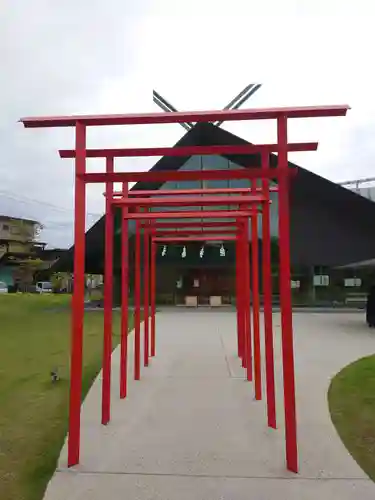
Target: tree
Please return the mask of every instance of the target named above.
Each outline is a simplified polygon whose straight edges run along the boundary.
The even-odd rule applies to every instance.
[[[65,272],[56,272],[52,274],[51,279],[52,286],[55,291],[64,291],[71,292],[72,275],[71,273]]]
[[[29,257],[29,258],[18,261],[18,265],[15,268],[13,272],[14,281],[22,288],[25,288],[30,285],[33,284],[34,278],[35,273],[40,269],[43,264],[42,260],[38,258]]]

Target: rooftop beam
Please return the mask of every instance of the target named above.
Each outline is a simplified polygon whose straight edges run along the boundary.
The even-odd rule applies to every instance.
[[[205,210],[195,210],[197,211],[161,212],[148,212],[124,213],[123,215],[125,219],[140,220],[171,219],[218,219],[223,218],[227,219],[248,218],[252,216],[253,212],[250,210],[215,210],[211,211]]]
[[[323,117],[332,116],[345,116],[350,107],[346,105],[312,106],[246,109],[226,110],[198,111],[175,112],[167,113],[163,112],[159,113],[125,114],[101,115],[82,115],[64,116],[30,117],[21,118],[20,121],[27,128],[71,127],[75,126],[77,122],[87,126],[122,125],[198,122],[233,121],[274,119],[280,116],[284,116],[291,118]]]
[[[251,84],[248,86],[233,99],[229,104],[224,107],[224,109],[237,109],[253,95],[261,86],[261,84]],[[215,125],[219,127],[223,122],[224,121],[220,121],[215,123]]]
[[[235,236],[224,235],[222,236],[218,235],[216,236],[194,236],[188,237],[190,236],[173,237],[175,236],[169,237],[152,237],[153,241],[162,243],[171,242],[179,242],[200,241],[204,242],[211,241],[215,241],[219,242],[224,241],[235,241],[239,238]]]
[[[264,196],[260,195],[236,196],[224,196],[216,195],[214,196],[196,196],[157,198],[159,197],[143,198],[129,198],[115,199],[111,200],[112,204],[117,206],[140,207],[163,207],[167,206],[176,207],[201,206],[228,205],[253,205],[265,202],[270,202]]]
[[[178,110],[155,90],[153,90],[153,99],[154,103],[158,105],[160,108],[167,112],[178,112]],[[181,123],[181,125],[184,129],[188,131],[193,127],[193,123]]]
[[[179,237],[194,236],[203,236],[207,235],[208,236],[227,235],[231,235],[233,236],[239,233],[239,229],[237,228],[220,230],[216,229],[212,230],[207,230],[202,228],[201,230],[186,230],[178,231],[180,230],[170,231],[171,230],[156,231],[155,236],[158,237],[171,237],[175,236]]]
[[[254,191],[250,188],[210,188],[204,189],[193,189],[157,190],[137,190],[129,191],[129,196],[134,197],[160,196],[192,195],[200,195],[208,194],[206,195],[229,194],[249,194]],[[112,197],[123,197],[123,192],[114,192]],[[272,186],[268,189],[272,192],[278,192],[278,186]],[[256,192],[262,192],[262,188],[256,188]]]
[[[154,222],[151,228],[162,229],[169,229],[174,230],[188,228],[200,228],[205,231],[208,228],[223,228],[227,229],[230,228],[234,229],[238,229],[239,225],[236,221],[184,221],[180,222]]]
[[[177,181],[182,182],[186,181],[217,180],[250,179],[272,179],[276,180],[284,175],[293,176],[297,173],[297,168],[290,168],[285,171],[283,169],[267,168],[263,169],[259,168],[244,168],[233,170],[228,169],[218,170],[191,170],[161,171],[131,172],[123,172],[103,173],[99,172],[93,173],[78,174],[78,177],[87,183],[126,182],[148,182],[163,183],[169,181]]]
[[[101,149],[86,149],[86,158],[104,158],[127,157],[148,157],[157,156],[186,157],[194,155],[219,155],[254,154],[266,151],[270,153],[278,151],[278,144],[265,144],[257,145],[250,144],[246,145],[223,145],[201,146],[165,147],[143,148],[123,148]],[[305,143],[292,143],[288,144],[288,152],[316,151],[318,147],[318,142],[309,142]],[[60,158],[76,158],[76,150],[69,149],[67,150],[59,150]]]

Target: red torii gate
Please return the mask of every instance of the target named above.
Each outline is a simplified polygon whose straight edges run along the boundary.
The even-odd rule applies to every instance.
[[[253,205],[260,202],[270,201],[254,194],[250,196],[235,197],[231,196],[224,196],[166,197],[141,198],[133,199],[128,198],[112,202],[117,205],[150,208],[157,206],[189,206],[200,205],[204,206],[215,205],[239,204],[244,210],[249,203]],[[256,400],[261,400],[261,377],[260,344],[259,311],[260,306],[259,293],[258,250],[258,240],[257,217],[252,217],[252,234],[256,235],[252,242],[253,250],[252,254],[253,272],[253,299],[254,339],[254,364],[255,396]],[[138,228],[136,228],[136,263],[135,267],[136,273],[135,302],[135,333],[136,337],[135,362],[135,378],[137,381],[140,377],[139,348],[140,323],[139,268],[138,264],[140,251],[138,241]],[[145,235],[145,268],[146,272],[145,287],[145,360],[144,364],[148,367],[148,250],[147,235]],[[276,423],[274,395],[274,376],[267,372],[268,387],[272,388],[268,393],[272,395],[273,401],[268,399],[268,414],[271,421],[270,427],[275,427]],[[247,357],[242,355],[243,366],[247,368],[247,379],[252,381],[252,366],[251,353]],[[248,250],[244,250],[247,260],[243,260],[244,276],[249,275],[246,271],[248,263]],[[200,193],[210,194],[211,189],[200,189]],[[245,338],[250,335],[246,328],[249,321],[245,321]],[[250,318],[250,310],[246,307],[243,312]],[[212,212],[216,217],[224,212]],[[163,217],[168,219],[168,212],[163,213]],[[250,305],[250,294],[245,302]],[[106,377],[109,378],[110,367],[108,367]],[[165,195],[168,191],[161,190],[161,195]],[[244,293],[251,287],[245,286]],[[201,216],[200,212],[193,215]],[[144,218],[146,214],[139,214]],[[238,261],[242,254],[238,254]],[[248,347],[251,351],[251,342]],[[238,341],[241,342],[241,334]],[[108,266],[112,268],[111,262]],[[267,343],[271,342],[267,338]],[[231,191],[227,188],[226,192]]]
[[[144,198],[136,200],[128,198],[120,200],[112,200],[112,204],[123,206],[123,219],[135,219],[136,223],[141,219],[162,219],[181,218],[181,214],[187,218],[201,218],[236,217],[248,217],[252,214],[246,209],[246,205],[259,203],[265,201],[264,197],[256,195],[236,199],[228,196],[195,197],[175,199],[177,198],[163,198],[161,202],[159,198]],[[135,265],[135,360],[134,366],[135,370],[134,376],[135,380],[140,380],[140,263],[140,228],[136,226]],[[239,204],[244,205],[242,210],[222,210],[183,212],[134,212],[124,211],[124,207],[134,206],[134,201],[140,201],[135,207],[148,207],[164,205],[177,206],[206,206],[229,204]],[[109,418],[109,394],[110,366],[110,356],[107,356],[106,363],[103,367],[103,412],[102,421]],[[106,253],[105,261],[110,283],[112,288],[112,249],[109,245],[110,250]],[[106,319],[105,324],[111,325],[112,303],[104,312]],[[148,326],[145,322],[145,346],[148,346]],[[251,380],[251,368],[249,355],[248,371],[248,380]],[[103,334],[110,338],[111,328],[107,328]],[[109,222],[113,216],[110,209],[107,215]],[[145,366],[148,366],[148,355],[146,350],[145,357]],[[147,293],[147,279],[146,284],[146,295]],[[250,304],[250,295],[248,302]]]
[[[257,222],[253,224],[258,215],[252,209],[252,236],[253,249],[252,253],[253,291],[254,373],[255,389],[255,399],[260,400],[262,397],[259,311],[260,307],[259,292],[258,249],[258,233]],[[251,334],[246,329],[248,321],[242,319],[243,312],[250,320],[250,295],[245,301],[243,311],[240,304],[241,296],[241,285],[244,276],[249,277],[246,271],[248,264],[248,249],[241,253],[241,249],[237,246],[237,270],[236,277],[238,325],[238,353],[242,360],[243,366],[247,368],[247,379],[252,380],[252,355],[244,356],[242,351],[245,344],[242,339]],[[269,426],[275,428],[276,422],[272,335],[266,338],[266,355],[267,413]],[[174,234],[170,231],[165,231],[160,239],[160,232],[153,235],[153,241],[215,241],[219,238],[214,236],[206,229],[203,234],[203,225],[201,230],[177,231]],[[144,322],[145,328],[145,366],[148,365],[148,282],[146,277],[145,282],[145,318]],[[179,205],[192,205],[198,202],[203,205],[203,201],[208,199],[200,197],[195,199],[189,198],[179,199]],[[220,237],[223,241],[232,241],[237,239],[226,235],[234,232],[220,229],[220,234],[226,236]],[[159,195],[147,203],[152,206],[158,205],[162,202]],[[229,200],[234,203],[250,201],[243,198],[233,197]],[[227,203],[229,199],[215,196],[216,203]],[[270,264],[265,267],[267,271],[266,277],[271,283],[271,275]],[[176,198],[168,199],[164,205],[176,205]],[[145,254],[144,267],[148,274],[148,254]],[[272,332],[272,309],[269,316],[265,321],[271,324],[271,334]],[[211,189],[195,190],[204,193],[211,194]],[[173,192],[161,190],[160,195],[173,194]],[[244,287],[244,293],[251,288],[249,283]],[[145,231],[145,248],[148,248],[147,235]],[[155,346],[155,326],[154,326],[152,336]],[[253,202],[257,201],[256,196],[249,199]],[[237,222],[237,226],[243,226],[243,221]],[[189,236],[201,236],[198,238],[185,238]],[[244,322],[245,333],[241,330]],[[136,361],[139,355],[137,348]],[[245,225],[242,232],[246,233]],[[263,202],[269,202],[264,197]],[[137,255],[139,249],[135,247]],[[135,204],[127,201],[126,204]],[[248,347],[251,351],[251,342]],[[240,267],[238,264],[243,259]],[[226,193],[231,189],[225,189]],[[151,319],[154,324],[154,318]]]
[[[68,462],[69,466],[79,463],[80,437],[80,418],[82,363],[82,345],[84,302],[85,222],[85,203],[86,183],[106,183],[107,203],[107,215],[111,205],[114,182],[123,182],[124,197],[128,195],[127,183],[140,181],[163,182],[172,180],[249,179],[262,179],[263,190],[267,192],[270,178],[278,180],[280,269],[280,289],[285,420],[286,458],[288,470],[298,472],[293,341],[290,277],[289,204],[289,183],[288,150],[301,151],[316,149],[308,143],[295,148],[287,142],[287,118],[343,116],[348,112],[349,105],[330,106],[252,109],[240,110],[202,111],[142,114],[46,117],[36,117],[20,119],[25,127],[76,127],[76,147],[71,157],[75,156],[75,223],[74,272],[75,284],[72,305],[72,346]],[[277,119],[277,144],[260,147],[250,146],[230,146],[190,147],[189,152],[180,148],[139,148],[120,150],[86,150],[86,127],[91,126],[200,122],[255,120],[260,119]],[[156,172],[114,172],[114,156],[148,156],[164,154],[173,155],[214,154],[235,154],[239,152],[250,154],[256,152],[262,155],[262,171],[246,169],[233,170]],[[86,157],[95,157],[97,153],[106,159],[106,173],[86,173]],[[213,217],[248,217],[248,211],[217,212]],[[106,223],[106,250],[113,245],[113,218],[112,225]],[[278,153],[278,165],[276,169],[269,168],[269,154],[272,150]],[[103,362],[107,363],[110,356],[108,335],[104,334],[105,345]],[[107,310],[112,301],[112,294],[106,278],[105,289]],[[187,212],[168,212],[168,218],[187,218]],[[125,216],[139,220],[145,217],[143,213],[128,214]],[[146,215],[149,220],[160,218],[160,214],[151,212]],[[123,284],[127,274],[127,261],[122,270]],[[128,235],[127,227],[122,236],[122,242]],[[123,329],[125,325],[122,320],[122,336],[127,334]],[[198,218],[208,214],[202,211]]]
[[[156,246],[155,236],[169,236],[174,235],[178,236],[187,235],[205,235],[212,236],[215,234],[234,234],[239,229],[239,225],[238,221],[234,222],[220,221],[212,221],[203,223],[203,221],[187,222],[178,222],[178,228],[175,222],[153,222],[150,231],[152,237],[151,248],[150,282],[151,322],[151,356],[155,356],[155,287],[156,283],[155,272]],[[238,337],[238,356],[244,359],[243,353],[240,349],[241,345],[240,337],[242,333],[242,324],[238,323],[237,333]],[[162,195],[166,194],[166,190],[158,190],[158,194]],[[216,192],[216,189],[210,189],[210,193]],[[149,194],[142,190],[143,195]],[[150,191],[150,194],[155,194],[155,191]],[[237,308],[237,315],[239,315],[238,307]],[[238,295],[236,302],[238,306]],[[174,191],[169,193],[176,194]],[[148,265],[145,261],[145,267]],[[236,272],[236,277],[239,275]]]

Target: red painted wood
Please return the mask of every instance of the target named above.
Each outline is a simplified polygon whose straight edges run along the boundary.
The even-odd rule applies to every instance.
[[[265,350],[266,378],[267,416],[269,427],[276,429],[276,414],[274,362],[273,329],[272,306],[272,275],[271,252],[271,237],[270,204],[263,204],[262,221],[262,267],[263,289],[264,328]],[[269,181],[264,179],[262,183],[263,194],[268,200],[269,196]],[[269,155],[265,154],[262,157],[262,168],[268,168],[269,164]]]
[[[291,118],[324,117],[329,116],[345,116],[350,107],[347,105],[330,105],[328,106],[315,106],[293,107],[243,109],[200,111],[168,112],[133,114],[91,115],[58,116],[40,117],[31,117],[21,118],[20,121],[27,128],[58,127],[74,127],[78,122],[88,126],[144,124],[179,123],[183,123],[187,121],[194,122],[237,121],[247,120],[274,119],[281,115]]]
[[[115,172],[111,174],[102,173],[101,172],[76,174],[87,183],[105,183],[110,181],[119,183],[126,182],[149,182],[162,183],[170,181],[185,182],[185,181],[218,180],[251,179],[265,178],[277,180],[281,176],[289,175],[294,176],[297,172],[296,168],[290,167],[287,173],[282,173],[277,169],[271,168],[267,170],[245,168],[234,170],[229,169],[213,170],[181,170],[167,171],[157,170],[145,172]]]
[[[85,125],[77,124],[76,129],[76,144],[77,156],[75,162],[75,170],[76,174],[75,183],[74,224],[74,286],[72,304],[71,347],[70,390],[69,417],[68,462],[68,468],[79,463],[80,453],[80,439],[82,376],[83,342],[84,300],[84,295],[85,285],[84,281],[85,261],[85,232],[86,190],[85,183],[78,176],[86,171],[86,159],[85,155],[86,133]]]
[[[127,395],[127,382],[128,350],[128,311],[129,307],[128,294],[129,270],[129,250],[128,239],[129,241],[128,220],[123,216],[121,223],[121,335],[120,358],[120,398],[125,398]],[[128,195],[128,184],[123,182],[123,188],[122,192],[124,197]],[[122,213],[126,212],[127,208],[125,205],[122,209]]]
[[[258,154],[265,150],[270,153],[278,151],[278,144],[249,144],[243,145],[236,145],[184,146],[136,148],[118,148],[96,149],[86,149],[86,158],[130,157],[144,157],[167,156],[175,157],[184,156],[189,157],[193,155],[213,155]],[[288,151],[292,152],[311,151],[315,151],[318,147],[318,142],[311,142],[309,143],[292,143],[288,144]],[[76,154],[74,149],[59,150],[60,158],[74,158]]]
[[[286,450],[286,460],[288,470],[298,473],[297,430],[295,396],[294,355],[293,338],[292,313],[291,290],[290,267],[290,243],[289,184],[286,177],[279,180],[279,243],[280,265],[280,295],[281,317],[283,373],[284,389],[285,428]],[[280,151],[278,157],[278,170],[283,171],[288,170],[288,160],[286,147],[287,139],[287,118],[283,116],[278,119],[278,141],[280,145]]]

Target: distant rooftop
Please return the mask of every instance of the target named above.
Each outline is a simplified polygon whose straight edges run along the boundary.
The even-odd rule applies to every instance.
[[[35,220],[24,218],[22,218],[10,216],[0,214],[0,220],[4,221],[22,221],[35,224],[39,224],[39,222]]]

